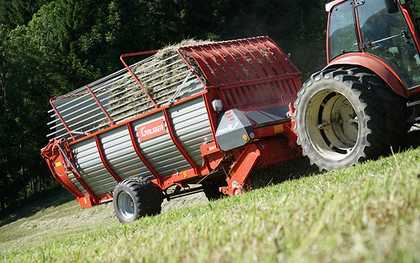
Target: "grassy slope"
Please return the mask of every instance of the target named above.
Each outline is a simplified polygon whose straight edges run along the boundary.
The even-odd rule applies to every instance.
[[[103,206],[89,210],[79,210],[73,202],[51,208],[28,219],[22,219],[0,228],[0,260],[21,262],[46,261],[143,261],[154,262],[239,261],[351,261],[386,261],[411,262],[420,260],[420,148],[383,159],[347,169],[290,181],[256,190],[239,197],[229,198],[214,202],[196,204],[190,207],[172,210],[152,218],[144,218],[131,225],[120,225],[112,217],[111,209]],[[51,217],[51,225],[37,225],[34,218]]]

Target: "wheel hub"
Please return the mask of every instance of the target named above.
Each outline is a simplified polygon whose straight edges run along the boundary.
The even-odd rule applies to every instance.
[[[119,193],[117,201],[118,203],[118,209],[121,215],[128,219],[131,218],[135,216],[134,211],[134,202],[132,198],[129,194],[125,192],[120,192],[122,193]]]
[[[323,156],[329,159],[332,158],[337,161],[343,159],[351,153],[357,142],[359,130],[359,120],[355,111],[352,105],[344,95],[330,90],[325,90],[313,96],[307,107],[306,114],[306,130],[308,137],[316,150]]]

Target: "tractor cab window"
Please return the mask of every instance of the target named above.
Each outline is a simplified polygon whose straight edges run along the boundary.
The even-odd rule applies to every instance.
[[[408,2],[407,0],[407,5],[410,11],[410,13],[413,19],[417,33],[420,34],[420,1],[416,0],[409,0]]]
[[[358,51],[357,39],[356,36],[354,23],[353,8],[351,1],[347,1],[340,5],[334,7],[331,13],[330,19],[329,38],[330,55],[331,59],[348,52]]]
[[[402,13],[397,9],[391,10],[386,0],[369,0],[358,6],[359,20],[363,38],[363,45],[365,50],[381,58],[396,71],[403,81],[410,87],[420,85],[420,58]]]

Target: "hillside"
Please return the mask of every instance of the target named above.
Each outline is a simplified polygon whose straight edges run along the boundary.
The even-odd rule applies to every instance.
[[[213,202],[204,201],[199,195],[190,200],[176,200],[170,205],[165,205],[162,215],[142,219],[131,225],[120,225],[113,216],[110,204],[84,210],[80,209],[73,200],[40,211],[31,216],[17,220],[0,228],[0,258],[6,262],[82,262],[89,260],[104,262],[123,261],[168,262],[225,262],[238,261],[242,262],[259,261],[337,261],[414,262],[420,260],[420,148],[343,170],[293,179],[255,190],[239,197],[227,198]],[[187,207],[173,209],[177,202]],[[257,176],[266,177],[263,171]],[[278,173],[272,170],[267,173]]]

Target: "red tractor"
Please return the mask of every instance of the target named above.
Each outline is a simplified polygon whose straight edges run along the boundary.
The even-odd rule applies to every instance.
[[[326,4],[326,10],[328,15],[327,38],[326,44],[328,65],[319,72],[313,74],[300,91],[295,104],[295,118],[298,143],[307,157],[322,170],[329,170],[352,165],[364,159],[374,158],[395,146],[399,145],[410,129],[415,129],[420,121],[420,51],[419,18],[415,18],[415,2],[407,0],[337,0]]]

